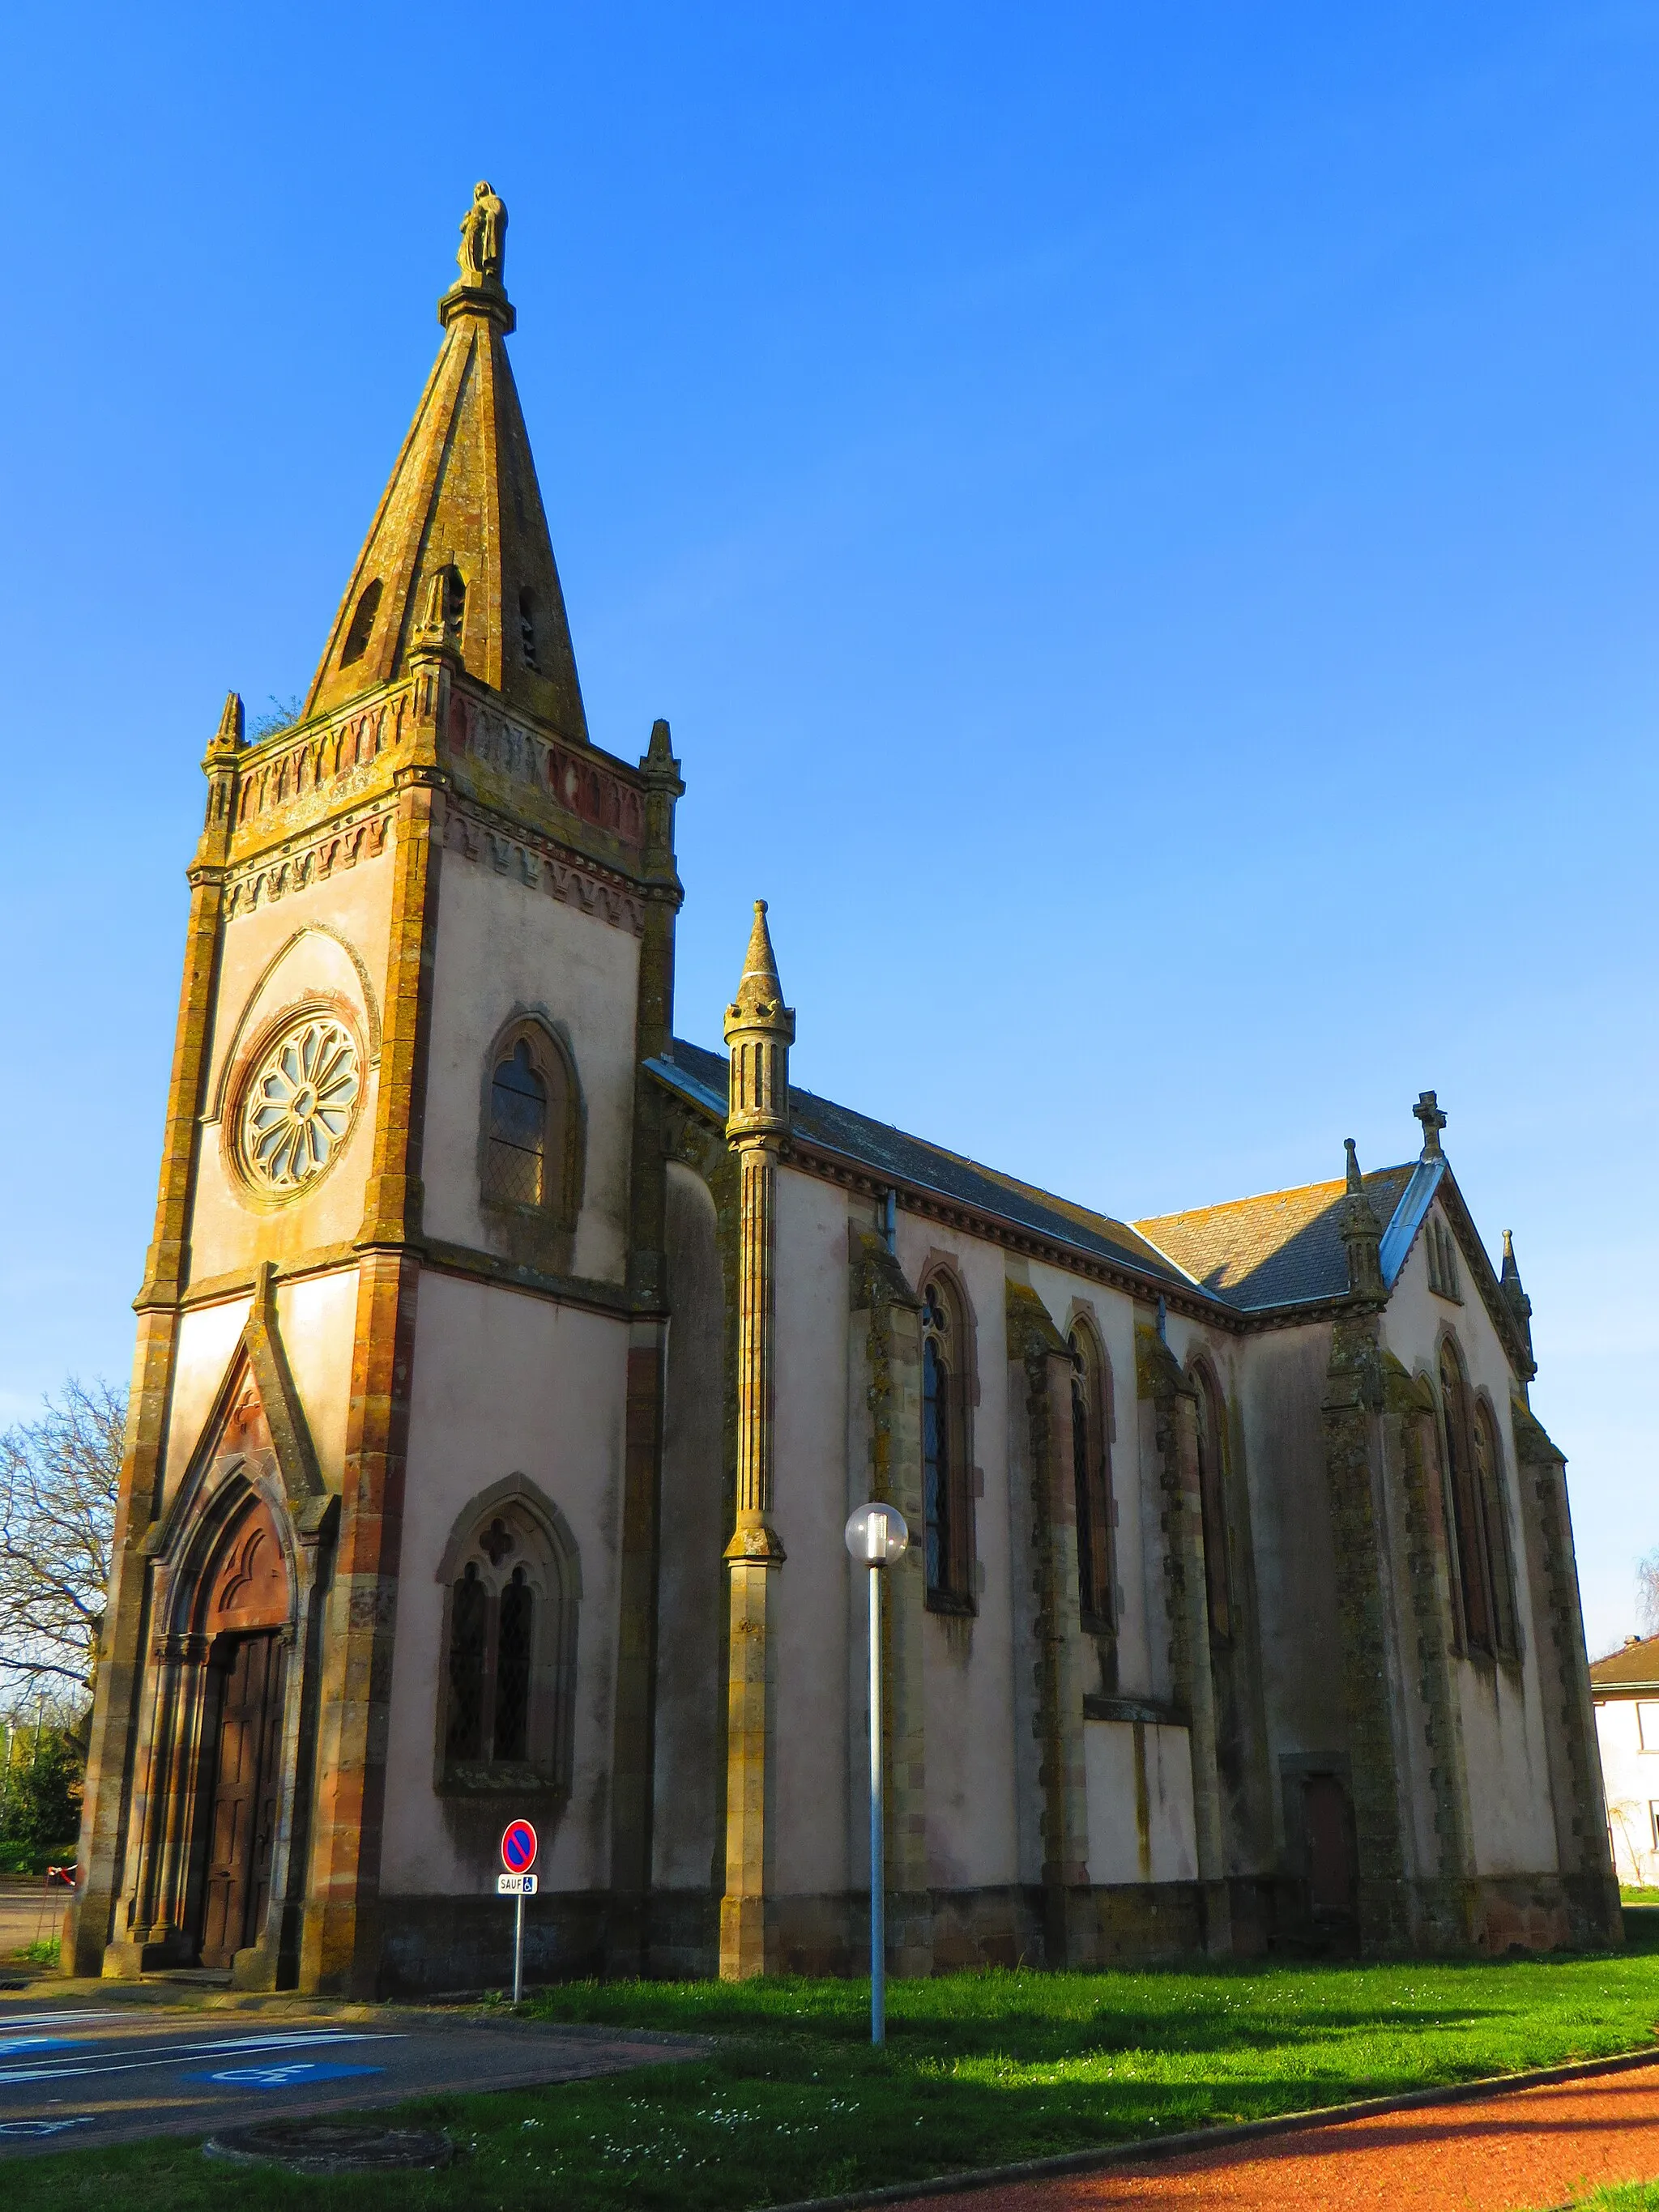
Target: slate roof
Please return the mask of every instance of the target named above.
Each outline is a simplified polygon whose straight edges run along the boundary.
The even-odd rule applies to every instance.
[[[799,1137],[896,1184],[937,1194],[1087,1255],[1130,1267],[1150,1282],[1199,1291],[1241,1313],[1273,1310],[1344,1297],[1349,1285],[1339,1222],[1346,1183],[1339,1179],[1129,1224],[1094,1212],[793,1085],[789,1109]],[[1363,1178],[1383,1234],[1384,1280],[1392,1285],[1445,1169],[1438,1158],[1376,1170]],[[723,1121],[727,1109],[727,1055],[676,1039],[672,1057],[647,1063],[657,1078]]]
[[[1116,1262],[1152,1279],[1186,1289],[1181,1273],[1129,1224],[1084,1208],[792,1085],[789,1109],[797,1134],[806,1141],[893,1181],[957,1202],[1099,1259]],[[647,1064],[659,1079],[696,1099],[724,1119],[727,1105],[727,1055],[676,1039],[672,1060],[654,1060]]]
[[[1135,1230],[1200,1286],[1238,1310],[1252,1310],[1339,1297],[1348,1290],[1346,1260],[1340,1234],[1340,1209],[1346,1185],[1340,1179],[1136,1222]],[[1381,1229],[1387,1231],[1418,1170],[1414,1163],[1367,1173],[1363,1179]]]
[[[1594,1691],[1659,1687],[1659,1636],[1629,1641],[1621,1650],[1591,1664],[1589,1672]]]

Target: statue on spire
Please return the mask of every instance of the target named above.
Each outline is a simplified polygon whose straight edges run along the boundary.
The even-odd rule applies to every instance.
[[[504,204],[488,181],[479,181],[475,186],[473,202],[463,220],[458,258],[463,283],[469,286],[501,283],[507,215]]]

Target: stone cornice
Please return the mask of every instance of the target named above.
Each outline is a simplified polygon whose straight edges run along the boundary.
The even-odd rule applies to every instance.
[[[427,1238],[420,1250],[423,1266],[431,1271],[459,1276],[522,1292],[555,1303],[617,1317],[631,1318],[640,1309],[623,1285],[591,1278],[556,1275],[520,1265],[474,1248]]]
[[[623,1285],[598,1279],[556,1275],[516,1265],[473,1248],[429,1239],[407,1248],[428,1271],[464,1277],[546,1300],[617,1317],[631,1317],[639,1309]],[[364,1248],[351,1243],[316,1248],[271,1269],[270,1279],[276,1287],[332,1273],[356,1272]],[[176,1304],[184,1311],[254,1296],[262,1272],[258,1265],[191,1284]]]

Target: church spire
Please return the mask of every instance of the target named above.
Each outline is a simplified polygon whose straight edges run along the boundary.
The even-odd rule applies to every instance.
[[[430,625],[434,608],[467,674],[568,742],[586,743],[587,732],[565,610],[531,450],[504,342],[517,320],[502,282],[507,210],[488,183],[480,183],[461,228],[460,277],[438,304],[446,337],[358,560],[305,704],[306,716],[333,709],[400,674],[416,634]]]

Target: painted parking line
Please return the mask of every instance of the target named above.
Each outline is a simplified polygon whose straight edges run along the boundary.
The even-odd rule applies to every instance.
[[[55,2036],[39,2036],[0,2039],[0,2057],[50,2050],[82,2047],[92,2039]]]
[[[80,2078],[89,2075],[151,2069],[196,2057],[231,2057],[237,2054],[304,2049],[321,2045],[407,2039],[404,2035],[327,2030],[215,2040],[211,2042],[155,2045],[137,2051],[112,2052],[106,2057],[77,2060],[49,2059],[33,2066],[0,2068],[0,2085]]]
[[[383,2074],[385,2068],[310,2062],[295,2062],[280,2065],[233,2068],[215,2072],[188,2072],[181,2077],[186,2081],[270,2090],[311,2083]]]
[[[53,2011],[28,2014],[0,2014],[0,2028],[8,2033],[27,2028],[75,2025],[131,2016],[125,2009],[109,2008],[96,2010],[82,2009]]]
[[[30,2119],[0,2123],[0,2138],[37,2138],[48,2136],[82,2126],[94,2124],[94,2114],[50,2119]]]

